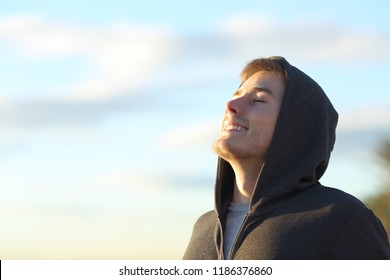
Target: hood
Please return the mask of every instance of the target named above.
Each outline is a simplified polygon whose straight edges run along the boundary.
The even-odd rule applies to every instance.
[[[250,204],[250,213],[256,212],[276,204],[274,203],[292,193],[308,187],[318,182],[326,170],[335,141],[335,132],[338,118],[338,114],[322,89],[314,80],[300,70],[290,64],[282,57],[270,57],[279,61],[283,66],[287,75],[284,95],[273,137],[265,161],[258,178]],[[224,214],[232,198],[235,176],[232,168],[229,163],[221,158],[218,158],[217,176],[215,188],[215,207],[219,216]]]

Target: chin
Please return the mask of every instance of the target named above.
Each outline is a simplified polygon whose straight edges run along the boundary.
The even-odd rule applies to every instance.
[[[214,142],[212,148],[215,153],[220,157],[227,161],[231,160],[232,159],[237,158],[237,153],[236,149],[224,141],[225,140],[218,139],[218,140]]]

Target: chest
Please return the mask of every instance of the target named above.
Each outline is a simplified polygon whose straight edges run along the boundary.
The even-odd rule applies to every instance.
[[[247,224],[239,236],[239,243],[234,254],[234,259],[327,259],[331,252],[332,247],[337,237],[337,232],[339,232],[339,225],[334,223],[329,215],[319,216],[315,213],[297,214],[289,214],[266,217],[253,217],[248,219]]]

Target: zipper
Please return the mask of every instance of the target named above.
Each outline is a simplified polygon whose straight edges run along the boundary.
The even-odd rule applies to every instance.
[[[228,260],[231,260],[231,258],[235,252],[236,246],[239,238],[238,237],[240,236],[245,223],[246,223],[247,219],[248,219],[249,213],[248,213],[246,214],[245,214],[244,218],[240,226],[239,230],[238,230],[233,243],[229,253]],[[223,255],[223,250],[222,253]]]
[[[224,257],[223,246],[224,242],[223,231],[221,219],[222,218],[218,217],[218,221],[220,233],[220,243],[219,247],[221,259],[222,260],[226,259]]]

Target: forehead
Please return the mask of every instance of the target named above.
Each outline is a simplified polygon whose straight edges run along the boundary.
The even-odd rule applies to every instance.
[[[265,88],[269,89],[272,93],[276,92],[280,92],[280,90],[282,94],[284,91],[284,83],[285,85],[284,79],[281,74],[275,72],[261,71],[254,74],[247,79],[241,84],[239,89],[241,90],[248,91],[254,88],[258,87]]]

